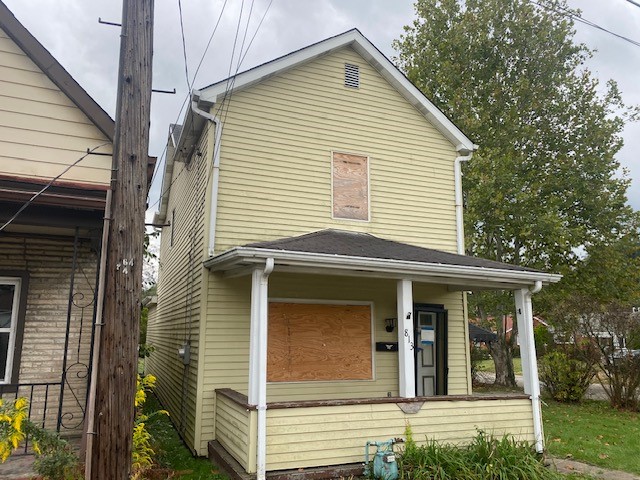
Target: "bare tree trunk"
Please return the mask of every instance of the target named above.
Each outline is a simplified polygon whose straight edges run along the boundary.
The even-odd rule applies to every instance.
[[[490,342],[488,346],[490,354],[494,362],[496,374],[495,383],[497,385],[512,387],[516,386],[512,355],[512,352],[503,336],[495,342]]]
[[[496,320],[497,341],[488,344],[490,354],[494,362],[496,375],[495,382],[496,385],[511,387],[515,387],[516,385],[512,354],[513,348],[515,341],[514,332],[512,328],[511,337],[508,341],[506,335],[505,320],[505,316],[499,316]]]

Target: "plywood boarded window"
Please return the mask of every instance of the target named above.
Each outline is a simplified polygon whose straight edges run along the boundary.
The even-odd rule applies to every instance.
[[[364,156],[334,152],[332,160],[333,200],[333,217],[343,219],[362,220],[369,221],[369,192],[368,157]]]
[[[268,343],[267,378],[269,382],[360,380],[373,379],[372,358],[371,305],[346,305],[270,302],[268,320]]]

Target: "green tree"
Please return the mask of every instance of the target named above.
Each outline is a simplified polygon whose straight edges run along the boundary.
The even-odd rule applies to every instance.
[[[629,229],[633,213],[626,203],[626,192],[630,181],[625,171],[622,176],[615,155],[622,146],[621,132],[625,122],[636,118],[638,111],[625,106],[614,81],[602,85],[582,64],[592,54],[585,45],[573,43],[574,29],[572,20],[564,14],[569,10],[564,0],[540,0],[535,3],[524,0],[418,0],[415,5],[417,19],[393,45],[398,53],[397,64],[420,89],[480,147],[464,170],[466,252],[482,257],[560,273],[571,272],[595,248],[616,238]],[[516,335],[506,341],[501,319],[514,308],[510,294],[474,292],[470,297],[470,308],[483,318],[495,320],[499,339],[490,351],[496,363],[496,383],[515,384],[511,357]]]

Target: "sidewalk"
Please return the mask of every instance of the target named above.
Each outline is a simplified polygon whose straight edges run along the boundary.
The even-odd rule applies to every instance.
[[[599,383],[592,383],[589,388],[585,396],[586,399],[595,400],[609,400],[604,389]],[[495,374],[491,372],[480,372],[479,376],[483,383],[492,384],[495,380]],[[522,388],[524,384],[523,381],[523,377],[517,374],[515,377],[517,385]]]
[[[34,455],[19,455],[15,456],[11,456],[4,464],[0,464],[0,479],[15,480],[24,480],[29,479],[35,476],[35,472],[33,471],[32,466],[34,459]]]

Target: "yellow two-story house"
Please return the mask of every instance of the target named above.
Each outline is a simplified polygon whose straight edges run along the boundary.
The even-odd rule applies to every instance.
[[[353,29],[194,92],[182,126],[171,126],[160,208],[154,223],[163,225],[157,303],[150,314],[148,340],[157,348],[148,361],[148,370],[158,376],[158,394],[190,447],[199,455],[209,454],[231,468],[263,478],[271,471],[361,464],[366,441],[402,437],[409,423],[417,440],[468,441],[481,429],[528,440],[543,448],[532,324],[531,295],[559,276],[463,255],[461,163],[470,159],[476,146],[358,31]],[[478,397],[472,393],[465,291],[477,289],[514,289],[523,341],[525,396]]]

